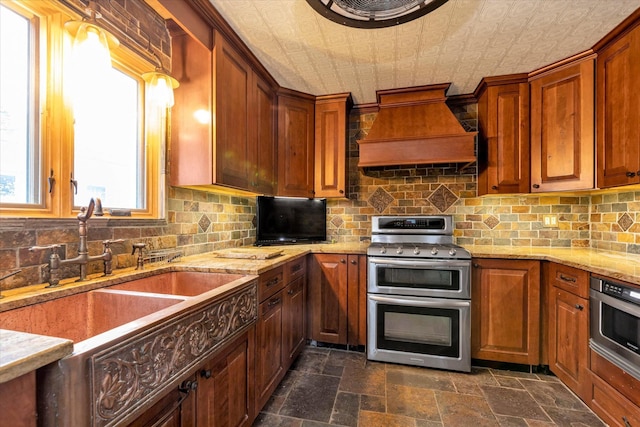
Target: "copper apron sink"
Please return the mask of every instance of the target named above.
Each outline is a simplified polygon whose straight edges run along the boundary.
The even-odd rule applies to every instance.
[[[199,295],[217,288],[244,277],[243,275],[237,274],[194,272],[183,271],[185,272],[170,272],[130,281],[109,287],[108,289],[158,293],[171,295],[194,296]]]
[[[197,370],[218,349],[255,323],[257,316],[257,276],[219,273],[172,271],[122,282],[108,287],[46,301],[0,313],[0,328],[71,339],[74,343],[74,352],[70,355],[37,371],[37,401],[39,425],[63,426],[72,425],[104,427],[128,424]]]

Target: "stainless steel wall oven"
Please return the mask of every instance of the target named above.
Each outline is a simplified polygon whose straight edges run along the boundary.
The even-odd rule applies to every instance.
[[[640,381],[640,288],[595,277],[591,277],[590,288],[590,347],[599,354],[636,378]]]
[[[471,257],[466,250],[453,244],[453,224],[450,216],[402,217],[372,217],[372,243],[368,250],[368,336],[367,355],[370,360],[374,360],[470,372],[470,279]]]

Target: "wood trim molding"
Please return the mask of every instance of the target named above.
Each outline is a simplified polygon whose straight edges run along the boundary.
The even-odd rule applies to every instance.
[[[621,23],[612,30],[593,46],[591,50],[597,52],[601,50],[614,41],[619,37],[627,33],[640,24],[640,8],[638,8]]]
[[[560,70],[566,67],[575,65],[579,61],[591,59],[595,59],[596,55],[591,48],[587,50],[582,52],[551,64],[540,68],[529,73],[529,81],[533,80],[546,74],[549,72],[555,72]]]

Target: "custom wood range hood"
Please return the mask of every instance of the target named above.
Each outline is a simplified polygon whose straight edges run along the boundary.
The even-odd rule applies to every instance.
[[[453,163],[471,163],[475,161],[475,137],[478,132],[466,132],[446,104],[446,91],[451,83],[399,89],[377,91],[379,112],[367,136],[358,142],[360,154],[359,167],[365,167],[422,164]]]

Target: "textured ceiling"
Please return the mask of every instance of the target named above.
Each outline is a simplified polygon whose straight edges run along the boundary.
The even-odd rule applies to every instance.
[[[356,104],[376,102],[375,90],[452,82],[448,95],[472,93],[482,77],[531,71],[588,49],[640,6],[640,0],[452,0],[422,18],[394,27],[378,29],[360,29],[341,26],[320,16],[303,0],[210,0],[281,86],[316,95],[352,92]]]

